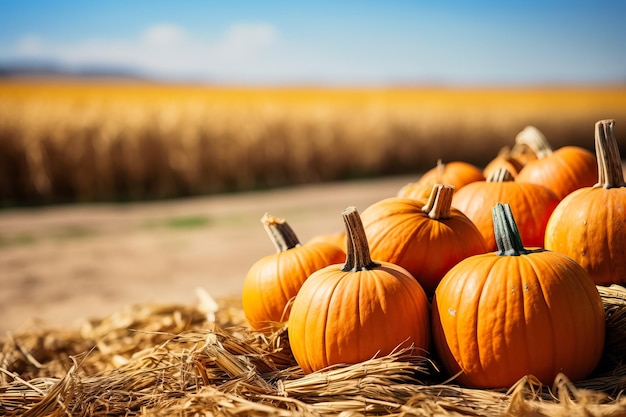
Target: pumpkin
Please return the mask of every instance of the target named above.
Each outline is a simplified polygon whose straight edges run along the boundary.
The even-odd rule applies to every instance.
[[[602,300],[593,281],[585,270],[572,259],[561,253],[539,249],[525,250],[509,205],[498,204],[493,209],[493,219],[498,251],[467,258],[451,269],[441,282],[433,299],[432,329],[434,347],[446,371],[451,375],[458,375],[458,383],[477,388],[508,388],[526,375],[534,375],[544,384],[551,384],[559,373],[563,373],[573,381],[585,378],[595,369],[602,355],[605,337],[605,316]]]
[[[346,235],[345,230],[337,232],[317,235],[312,237],[307,243],[324,242],[330,243],[342,248],[342,250],[346,251]]]
[[[524,166],[522,162],[516,158],[512,149],[508,147],[503,147],[500,151],[497,156],[493,159],[484,167],[483,172],[483,176],[486,178],[490,176],[493,172],[500,168],[504,167],[515,177],[517,174]]]
[[[529,162],[519,171],[516,177],[517,181],[534,183],[542,185],[550,189],[561,199],[576,189],[593,185],[597,180],[597,163],[594,154],[589,150],[576,146],[565,146],[554,150],[543,135],[527,135],[520,139],[537,154],[537,159]]]
[[[255,262],[248,271],[244,280],[242,292],[242,307],[247,321],[253,329],[271,332],[285,324],[289,315],[289,303],[299,290],[302,284],[308,276],[317,270],[345,259],[345,251],[333,244],[321,242],[309,243],[302,245],[290,225],[283,219],[266,214],[260,219],[264,227],[278,252],[263,257]]]
[[[540,135],[543,138],[543,134],[533,126],[527,126],[516,135],[514,147],[510,147],[506,146],[501,149],[497,156],[490,161],[483,169],[483,176],[487,179],[493,172],[499,168],[504,167],[515,177],[520,170],[525,166],[528,161],[537,159],[536,154],[525,143],[528,137]]]
[[[430,347],[430,307],[423,289],[409,272],[397,265],[380,261],[373,261],[369,252],[368,243],[359,214],[355,207],[348,207],[342,212],[347,232],[347,255],[344,263],[326,267],[312,274],[305,282],[293,302],[288,324],[288,336],[293,356],[304,372],[308,373],[339,364],[355,364],[375,357],[389,354],[399,349],[411,347],[423,353]]]
[[[506,168],[500,168],[484,181],[469,184],[456,192],[453,197],[452,205],[464,213],[476,226],[481,232],[486,242],[488,251],[496,250],[492,220],[489,209],[499,202],[508,203],[517,214],[517,222],[529,246],[543,247],[546,224],[552,212],[560,200],[554,193],[544,186],[537,184],[520,182],[519,177],[515,180]]]
[[[466,215],[451,205],[454,187],[439,184],[432,187],[429,200],[425,201],[393,197],[381,200],[371,205],[363,212],[361,217],[367,235],[372,257],[399,265],[408,270],[420,283],[428,295],[431,295],[440,280],[453,265],[466,257],[487,251],[486,242],[478,229]]]
[[[421,183],[418,181],[416,182],[410,182],[406,184],[397,191],[396,197],[403,198],[409,198],[419,200],[427,200],[434,184],[425,183]]]
[[[439,159],[436,166],[427,171],[415,182],[411,182],[404,185],[398,192],[396,196],[402,198],[427,199],[434,184],[446,184],[451,185],[458,189],[469,183],[476,181],[484,180],[482,170],[472,164],[462,161],[455,161],[444,163]]]
[[[512,149],[512,152],[518,162],[519,161],[523,167],[529,162],[537,159],[538,155],[536,151],[531,148],[527,143],[536,141],[547,142],[546,138],[540,130],[534,126],[526,126],[515,136],[515,143]]]
[[[595,144],[598,163],[598,183],[591,187],[584,187],[573,192],[562,200],[555,209],[547,224],[545,236],[545,248],[564,253],[579,263],[592,277],[597,284],[606,285],[613,283],[626,283],[626,188],[619,149],[614,133],[614,120],[601,120],[595,124]]]

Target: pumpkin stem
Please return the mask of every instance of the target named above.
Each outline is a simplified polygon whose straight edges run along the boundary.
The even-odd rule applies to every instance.
[[[300,245],[300,242],[292,228],[289,225],[284,219],[275,217],[267,213],[265,213],[261,220],[261,222],[278,252],[282,252]]]
[[[518,145],[525,145],[532,150],[538,159],[543,158],[552,154],[553,150],[543,133],[534,126],[527,126],[516,135],[515,142]]]
[[[499,256],[517,256],[530,253],[531,251],[524,248],[519,231],[515,221],[509,204],[497,203],[492,209],[492,215],[494,226],[494,232],[498,251],[495,253]]]
[[[342,211],[342,215],[347,233],[347,255],[346,262],[342,270],[345,272],[351,271],[356,272],[363,270],[371,270],[381,265],[372,261],[365,231],[359,214],[355,206],[350,206]]]
[[[422,211],[427,214],[432,219],[438,220],[439,219],[446,219],[450,218],[451,207],[454,190],[454,186],[450,185],[434,184],[427,203],[422,207]]]
[[[621,158],[616,138],[614,134],[614,120],[602,120],[595,123],[595,144],[598,167],[598,183],[594,187],[610,188],[625,187]]]
[[[438,184],[439,183],[443,182],[443,177],[445,170],[445,165],[440,157],[437,161],[437,174],[436,179]]]
[[[500,182],[513,181],[514,177],[508,168],[504,166],[499,167],[491,172],[486,179],[486,182]]]

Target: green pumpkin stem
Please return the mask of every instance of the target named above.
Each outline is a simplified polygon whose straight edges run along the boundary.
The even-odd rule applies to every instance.
[[[428,215],[432,219],[438,220],[439,219],[446,219],[450,218],[452,200],[454,192],[454,186],[439,184],[435,184],[432,189],[427,202],[422,208],[422,211]]]
[[[289,225],[284,219],[275,217],[265,212],[265,215],[261,218],[261,222],[278,252],[282,252],[300,245],[300,242],[292,228]]]
[[[595,144],[598,167],[598,183],[593,187],[601,187],[607,189],[612,188],[616,188],[625,186],[621,158],[616,138],[614,134],[614,120],[602,120],[595,123]]]
[[[553,150],[550,144],[542,132],[533,126],[527,126],[516,135],[515,141],[516,145],[524,145],[530,149],[535,154],[538,159],[543,158],[552,154]]]
[[[497,203],[492,209],[492,215],[494,226],[494,232],[498,251],[495,253],[499,256],[518,256],[532,252],[524,248],[519,231],[515,221],[509,204]]]
[[[356,272],[363,270],[371,270],[381,265],[372,261],[365,231],[359,214],[355,206],[350,206],[342,211],[342,216],[346,227],[347,245],[347,253],[346,262],[342,270],[345,272],[351,271]]]

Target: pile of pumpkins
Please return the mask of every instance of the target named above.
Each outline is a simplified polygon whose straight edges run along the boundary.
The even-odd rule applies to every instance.
[[[398,191],[396,196],[376,202],[361,213],[352,205],[341,212],[346,229],[334,236],[320,236],[302,244],[286,221],[266,214],[262,221],[278,251],[255,262],[245,277],[242,294],[243,309],[250,327],[267,333],[286,326],[293,356],[306,374],[340,364],[354,364],[406,348],[421,355],[435,354],[446,372],[462,385],[479,388],[508,388],[527,374],[549,385],[560,372],[573,381],[589,377],[601,359],[605,338],[605,313],[597,285],[626,282],[626,187],[612,119],[595,123],[595,154],[581,147],[565,146],[554,151],[538,129],[529,126],[518,134],[513,147],[503,150],[483,169],[462,161],[441,163]]]

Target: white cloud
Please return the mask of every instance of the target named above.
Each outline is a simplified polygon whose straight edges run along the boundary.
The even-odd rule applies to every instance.
[[[276,41],[277,35],[276,31],[273,26],[266,24],[234,24],[226,32],[224,37],[217,46],[217,50],[220,55],[234,57],[232,58],[240,57],[255,53],[271,45]]]
[[[159,46],[170,46],[182,43],[185,39],[185,32],[183,28],[173,24],[157,24],[146,29],[143,33],[141,37],[143,41],[150,45]]]
[[[34,35],[25,35],[18,40],[16,44],[16,49],[19,54],[23,56],[27,56],[38,55],[43,51],[43,43],[42,39],[38,36]]]
[[[88,39],[65,43],[54,43],[33,35],[25,36],[15,44],[9,54],[3,53],[0,58],[32,58],[54,61],[64,65],[79,67],[84,65],[95,66],[114,66],[142,71],[155,75],[162,75],[175,77],[190,75],[212,79],[218,79],[254,71],[259,67],[259,60],[264,60],[264,53],[270,52],[278,40],[278,32],[272,25],[264,23],[234,24],[225,30],[221,36],[212,39],[192,36],[182,27],[171,23],[160,23],[146,28],[137,38],[127,39],[114,38],[104,39]]]

